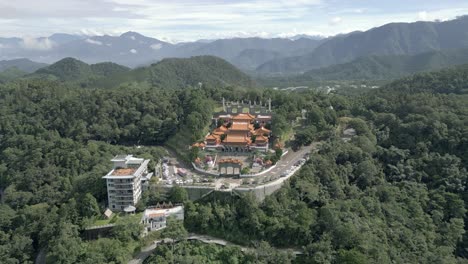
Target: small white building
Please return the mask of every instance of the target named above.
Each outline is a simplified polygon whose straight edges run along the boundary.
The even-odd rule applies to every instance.
[[[167,218],[171,216],[175,217],[175,219],[184,221],[184,207],[181,205],[174,206],[170,206],[159,206],[151,208],[147,208],[144,212],[141,221],[144,224],[146,232],[160,230],[166,227]]]
[[[113,169],[108,174],[103,177],[107,181],[108,203],[109,209],[113,210],[122,211],[129,206],[136,206],[141,197],[142,190],[148,185],[153,173],[148,173],[148,164],[150,160],[145,160],[140,158],[136,158],[131,155],[117,155],[111,160],[113,163]]]

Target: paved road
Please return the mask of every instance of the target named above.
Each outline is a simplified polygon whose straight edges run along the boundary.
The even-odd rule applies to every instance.
[[[152,243],[152,244],[146,247],[142,248],[142,250],[135,257],[135,258],[129,261],[128,264],[139,264],[143,263],[144,260],[151,255],[156,248],[157,247],[157,243]],[[156,241],[159,242],[161,241]]]
[[[187,240],[194,240],[209,244],[216,244],[221,246],[225,246],[229,245],[234,246],[239,246],[242,251],[255,250],[254,248],[246,247],[241,246],[225,240],[206,235],[201,235],[192,233],[188,236]],[[158,244],[162,242],[162,240],[158,240],[151,244],[151,245],[144,248],[142,250],[135,258],[128,262],[128,264],[142,264],[145,259],[151,255],[156,248]],[[285,251],[291,251],[295,255],[300,255],[304,253],[301,250],[293,249],[285,249],[281,248],[276,250]]]
[[[289,169],[297,162],[303,158],[308,153],[310,153],[316,150],[318,145],[321,143],[317,142],[314,142],[314,143],[308,146],[303,147],[299,150],[295,152],[291,150],[289,150],[287,154],[286,154],[278,161],[276,166],[274,169],[264,175],[278,176],[282,176],[280,175]]]
[[[295,152],[291,150],[281,158],[281,160],[277,163],[276,167],[269,172],[264,174],[272,176],[278,179],[253,187],[238,187],[237,190],[248,190],[260,188],[263,188],[267,186],[277,185],[287,180],[291,177],[301,168],[303,164],[298,166],[294,166],[294,164],[303,158],[307,153],[311,153],[316,151],[321,143],[319,142],[315,142],[309,146],[306,146]],[[290,172],[286,176],[280,177],[288,171]]]

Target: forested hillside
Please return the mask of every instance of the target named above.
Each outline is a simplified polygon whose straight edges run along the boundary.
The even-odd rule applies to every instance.
[[[341,63],[348,62],[363,56],[376,55],[410,55],[437,50],[458,49],[467,47],[468,39],[464,29],[468,26],[468,16],[463,16],[456,19],[447,21],[404,23],[392,23],[377,27],[364,32],[353,32],[348,34],[336,36],[327,40],[310,53],[305,55],[285,58],[276,59],[259,66],[256,70],[260,73],[268,74],[275,73],[297,73]]]
[[[247,244],[252,241],[265,240],[276,246],[305,248],[306,256],[301,261],[308,263],[460,263],[468,256],[465,229],[467,195],[466,189],[468,158],[466,150],[468,146],[468,95],[446,94],[438,86],[443,83],[449,87],[458,83],[466,85],[466,81],[452,77],[468,73],[466,69],[459,72],[452,70],[416,76],[412,79],[400,81],[358,98],[346,98],[334,95],[322,101],[316,101],[306,121],[307,127],[302,130],[298,145],[317,138],[319,131],[335,131],[330,125],[338,124],[356,129],[357,135],[348,144],[336,136],[331,136],[298,174],[277,193],[259,204],[251,197],[222,201],[187,203],[186,224],[188,228]],[[331,118],[329,110],[330,104],[335,110]],[[413,90],[407,87],[420,87]]]
[[[126,263],[142,244],[136,226],[122,219],[110,237],[87,242],[78,235],[86,224],[100,216],[105,207],[106,195],[105,183],[101,178],[110,167],[109,160],[115,154],[126,152],[158,160],[163,154],[159,147],[129,147],[133,145],[162,145],[179,133],[188,133],[194,139],[203,137],[203,130],[210,121],[215,102],[224,97],[229,100],[264,100],[272,97],[275,114],[273,133],[282,134],[290,129],[290,122],[307,109],[306,120],[296,129],[295,148],[316,141],[323,141],[319,153],[312,153],[307,164],[276,193],[260,204],[250,195],[225,199],[207,199],[195,202],[185,201],[185,227],[190,231],[210,234],[250,246],[260,245],[302,249],[306,255],[295,259],[280,254],[273,258],[256,253],[252,255],[240,253],[234,248],[223,249],[182,244],[174,249],[162,248],[150,259],[157,260],[162,256],[167,261],[202,259],[227,263],[232,260],[255,260],[271,263],[280,258],[285,263],[461,263],[467,256],[468,238],[465,234],[468,131],[468,98],[465,91],[468,71],[465,67],[417,75],[355,97],[306,91],[299,93],[287,93],[275,90],[218,86],[211,74],[200,89],[190,82],[199,81],[191,72],[207,74],[211,70],[225,78],[235,76],[233,72],[222,73],[215,69],[226,62],[211,64],[212,58],[201,57],[183,67],[178,59],[165,66],[152,65],[152,76],[182,76],[167,90],[164,82],[122,84],[111,89],[77,89],[76,83],[29,79],[0,85],[0,258],[3,263],[31,263],[41,250],[50,263]],[[174,199],[171,194],[166,198],[157,187],[144,194],[143,205]],[[354,128],[358,134],[347,143],[340,138],[344,128]],[[197,69],[207,60],[210,67]],[[177,88],[182,83],[195,87]]]
[[[11,60],[4,60],[0,61],[0,72],[4,71],[11,68],[15,68],[19,69],[19,70],[27,73],[31,73],[43,67],[44,67],[48,66],[46,65],[48,64],[35,62],[28,59],[15,59]]]
[[[122,74],[130,70],[129,68],[113,63],[108,62],[89,65],[83,62],[73,58],[65,58],[47,67],[41,68],[28,77],[35,78],[41,78],[55,80],[84,83],[88,82],[92,82],[96,79],[98,79]]]
[[[22,71],[15,67],[12,67],[0,72],[0,83],[3,83],[11,81],[19,78],[28,74],[27,72]]]
[[[186,59],[175,58],[163,60],[150,66],[138,68],[125,74],[119,74],[98,82],[93,86],[100,87],[114,87],[122,83],[140,83],[141,85],[152,86],[169,89],[192,87],[197,87],[201,84],[202,85],[226,87],[227,86],[236,86],[251,87],[253,83],[249,76],[248,76],[229,63],[222,59],[211,56],[199,56]]]
[[[435,51],[414,55],[407,55],[369,56],[359,58],[349,63],[334,65],[324,68],[312,70],[298,76],[296,80],[315,80],[319,81],[328,80],[389,80],[404,77],[418,72],[436,70],[451,66],[468,63],[468,49],[458,49],[460,50]]]

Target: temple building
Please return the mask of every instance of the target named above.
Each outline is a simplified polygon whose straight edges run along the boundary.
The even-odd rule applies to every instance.
[[[217,117],[224,120],[224,124],[214,129],[212,133],[206,136],[205,141],[205,149],[216,149],[231,152],[246,152],[254,150],[267,151],[268,147],[269,138],[271,135],[271,131],[267,129],[263,126],[267,120],[265,116],[261,116],[263,120],[258,120],[256,116],[249,113],[242,113],[235,115],[229,115],[228,119],[226,115]],[[261,126],[257,129],[254,128],[254,122]]]

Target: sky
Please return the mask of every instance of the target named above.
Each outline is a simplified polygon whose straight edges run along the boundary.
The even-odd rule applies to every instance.
[[[127,31],[133,31],[152,37],[171,42],[190,41],[201,39],[210,39],[257,36],[262,37],[288,37],[299,34],[328,36],[360,30],[365,30],[391,22],[404,22],[446,20],[468,14],[468,1],[460,0],[285,0],[125,0],[0,0],[0,37],[29,37],[47,36],[57,32],[64,33],[95,35],[118,35]]]

